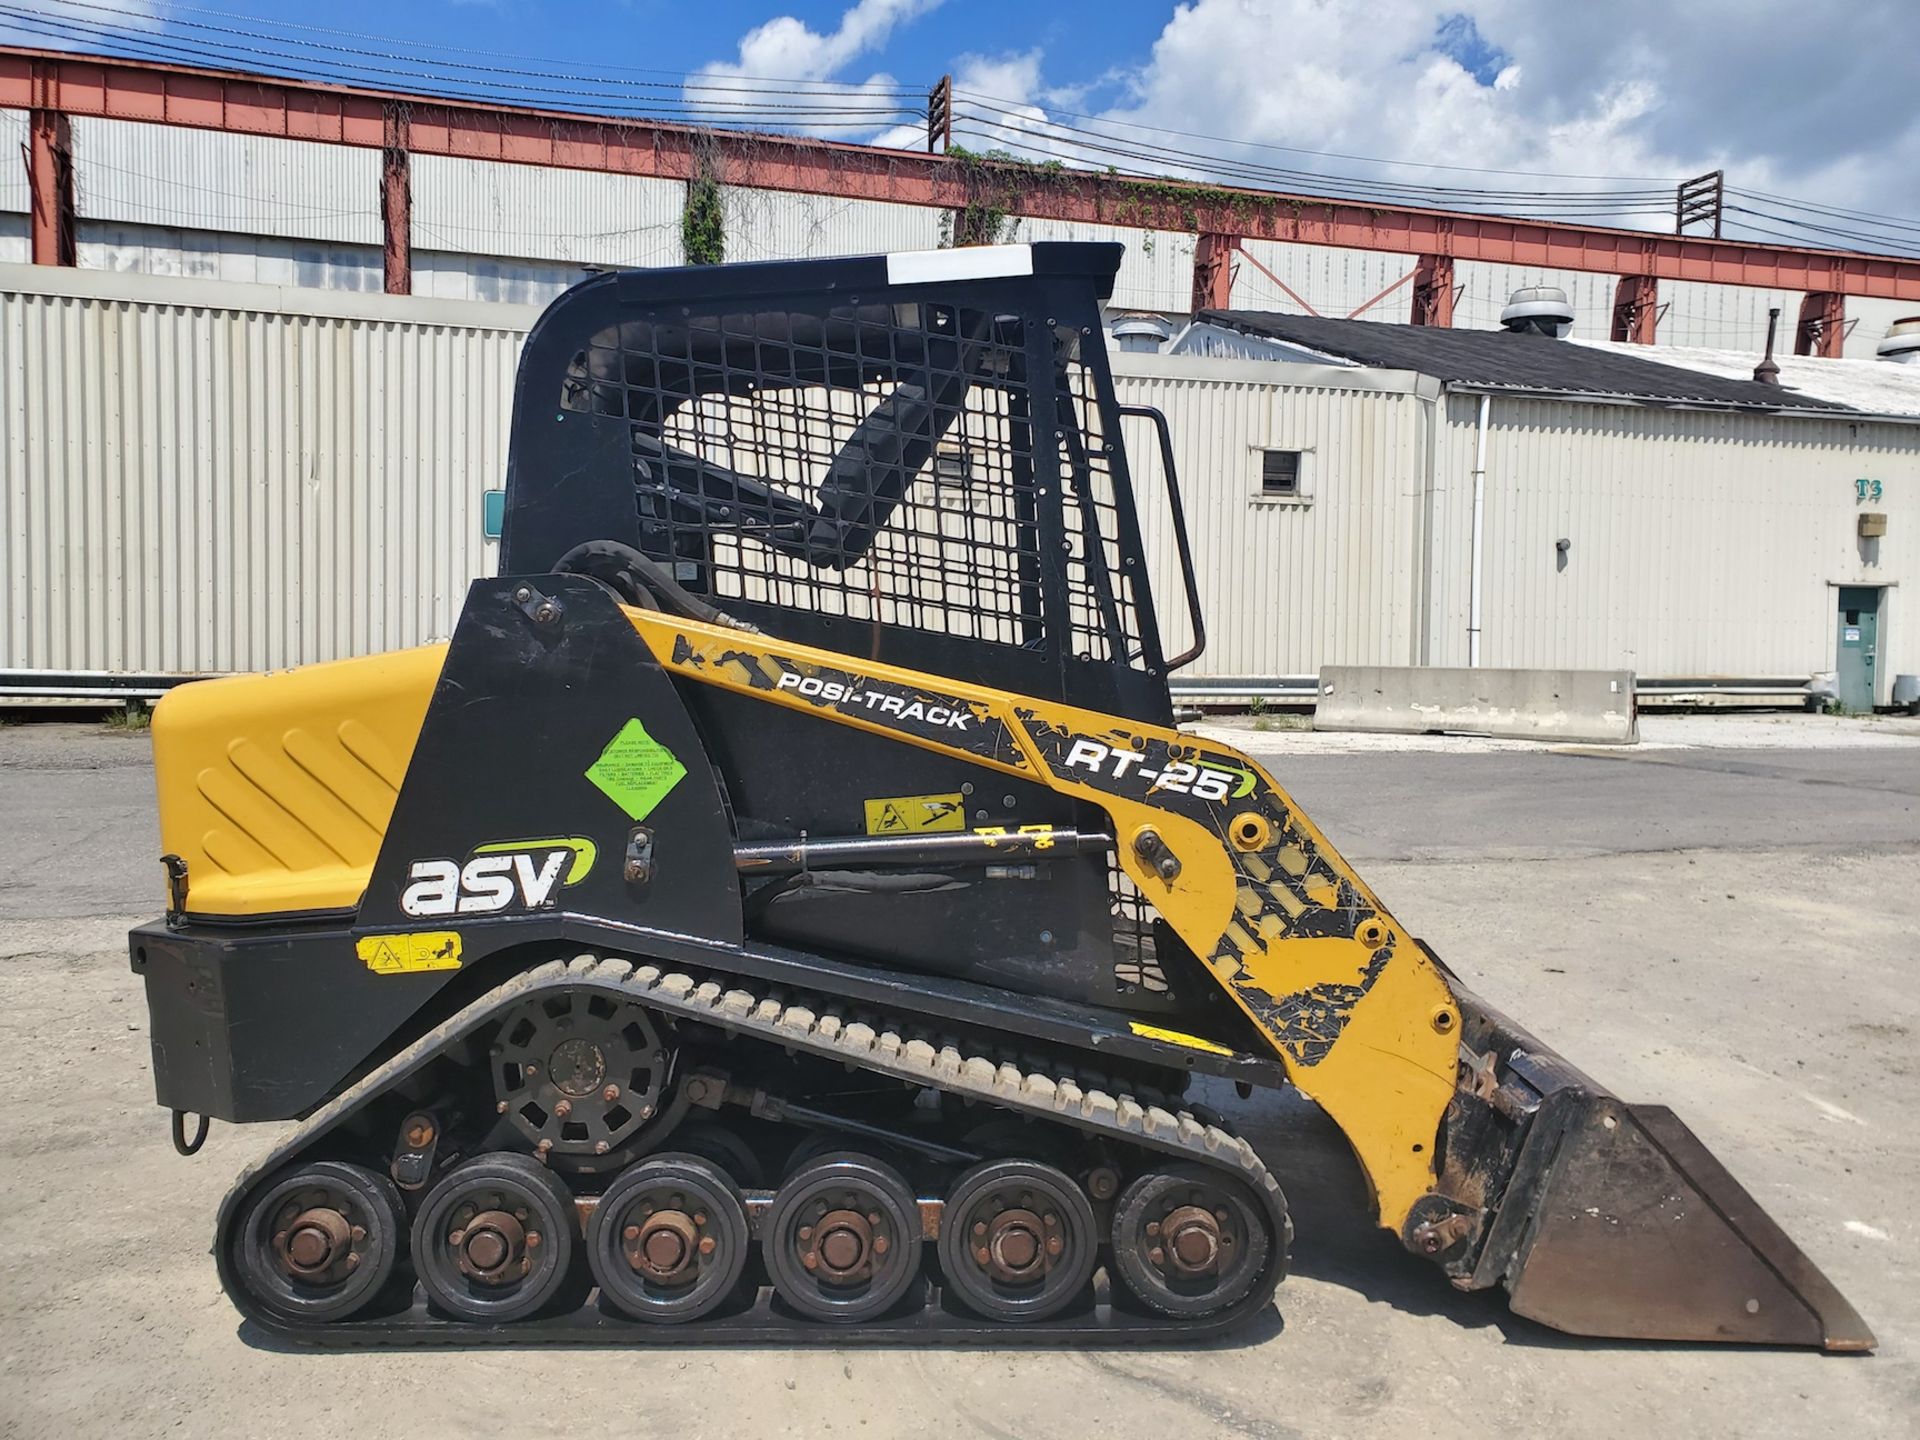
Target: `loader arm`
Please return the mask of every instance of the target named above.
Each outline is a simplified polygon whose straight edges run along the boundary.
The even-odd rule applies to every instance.
[[[1435,1139],[1454,1093],[1460,1010],[1439,970],[1279,786],[1248,756],[1171,730],[874,663],[851,669],[845,655],[631,609],[626,612],[660,663],[675,674],[986,765],[1102,806],[1111,815],[1120,861],[1134,882],[1271,1044],[1294,1085],[1330,1113],[1352,1145],[1373,1191],[1380,1225],[1397,1233],[1435,1180]],[[914,707],[971,718],[961,727],[900,717]]]

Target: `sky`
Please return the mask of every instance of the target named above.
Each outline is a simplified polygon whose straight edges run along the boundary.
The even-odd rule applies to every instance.
[[[1503,188],[1660,185],[1717,168],[1738,188],[1906,220],[1920,245],[1920,0],[1216,0],[1167,5],[1127,0],[859,0],[753,5],[726,0],[572,0],[332,0],[322,11],[303,0],[92,0],[168,21],[241,25],[234,17],[295,23],[540,62],[698,75],[709,100],[733,77],[840,82],[878,96],[898,86],[921,90],[949,71],[960,90],[1000,101],[967,144],[1057,154],[1044,125],[1095,116],[1106,131],[1179,151],[1197,145],[1160,130],[1212,136],[1203,148],[1264,165],[1409,182]],[[836,138],[917,144],[916,132],[879,127],[823,130]],[[0,0],[0,23],[8,10],[77,14],[72,0]],[[1845,233],[1858,220],[1773,209]],[[1635,223],[1670,230],[1672,217],[1646,216]],[[1534,180],[1535,176],[1609,177],[1603,180]]]

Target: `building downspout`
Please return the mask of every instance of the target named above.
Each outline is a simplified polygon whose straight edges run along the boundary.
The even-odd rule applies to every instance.
[[[1482,615],[1484,507],[1487,441],[1489,424],[1490,395],[1481,393],[1478,414],[1473,489],[1470,553],[1468,652],[1468,667],[1480,666]]]

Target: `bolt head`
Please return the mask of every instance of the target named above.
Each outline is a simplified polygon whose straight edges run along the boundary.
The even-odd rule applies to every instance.
[[[571,1102],[563,1099],[555,1104],[554,1113],[557,1118],[565,1119],[571,1115],[572,1111]]]
[[[717,1242],[713,1236],[704,1236],[699,1242],[699,1252],[703,1255],[711,1255],[717,1247]]]
[[[609,1152],[610,1148],[609,1142],[603,1140],[596,1142],[593,1152],[597,1155],[603,1155]]]
[[[883,1235],[873,1237],[872,1250],[875,1255],[883,1255],[887,1253],[890,1247],[887,1237]]]
[[[505,1114],[509,1108],[509,1102],[505,1100],[499,1100],[496,1105],[496,1113]]]
[[[457,1229],[448,1234],[448,1244],[454,1246],[460,1246],[464,1241],[465,1237],[465,1233],[464,1229]]]
[[[350,1228],[350,1235],[353,1242],[358,1243],[365,1240],[367,1232],[364,1226],[355,1225]]]
[[[524,1245],[529,1250],[538,1248],[542,1242],[542,1235],[536,1231],[530,1231],[525,1234]]]
[[[1157,1268],[1165,1267],[1165,1253],[1160,1247],[1156,1246],[1149,1251],[1147,1257],[1150,1264]]]
[[[640,1227],[636,1225],[626,1225],[621,1232],[624,1240],[631,1242],[637,1241],[641,1235]]]
[[[602,1092],[602,1098],[606,1103],[611,1103],[619,1099],[621,1092],[618,1084],[608,1084]]]
[[[346,1264],[348,1269],[352,1269],[357,1268],[361,1261],[361,1255],[357,1252],[350,1252],[346,1258]]]
[[[819,1263],[817,1252],[807,1251],[801,1255],[801,1264],[810,1271],[817,1268]]]

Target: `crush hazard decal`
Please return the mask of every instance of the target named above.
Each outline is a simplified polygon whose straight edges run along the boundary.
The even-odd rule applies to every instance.
[[[1392,960],[1397,946],[1391,927],[1370,923],[1380,912],[1321,852],[1317,842],[1299,826],[1282,796],[1232,756],[1213,753],[1183,737],[1118,729],[1081,735],[1022,708],[1016,713],[1030,741],[1056,776],[1191,818],[1216,833],[1237,870],[1233,918],[1207,958],[1294,1062],[1305,1067],[1320,1063],[1337,1041],[1353,1010]],[[1386,937],[1373,950],[1357,942],[1351,978],[1319,981],[1293,993],[1275,995],[1257,982],[1248,965],[1286,939],[1331,937],[1353,941],[1368,934]],[[1229,840],[1229,822],[1243,822],[1250,814],[1263,820],[1265,838],[1250,850]]]
[[[870,835],[884,835],[957,832],[966,830],[965,797],[960,791],[946,794],[920,795],[871,798],[864,801],[866,832]]]
[[[400,907],[408,916],[429,917],[499,913],[510,910],[536,910],[556,907],[563,890],[579,884],[591,870],[597,854],[594,842],[582,837],[495,842],[476,847],[463,862],[445,858],[420,859],[411,864]]]
[[[803,663],[733,645],[695,644],[685,634],[676,634],[670,663],[697,675],[792,699],[814,709],[854,719],[1018,769],[1029,767],[1004,723],[981,704],[932,689],[908,686],[830,666]]]
[[[462,939],[456,932],[419,932],[361,937],[356,942],[356,954],[369,970],[380,975],[426,972],[461,968]]]

